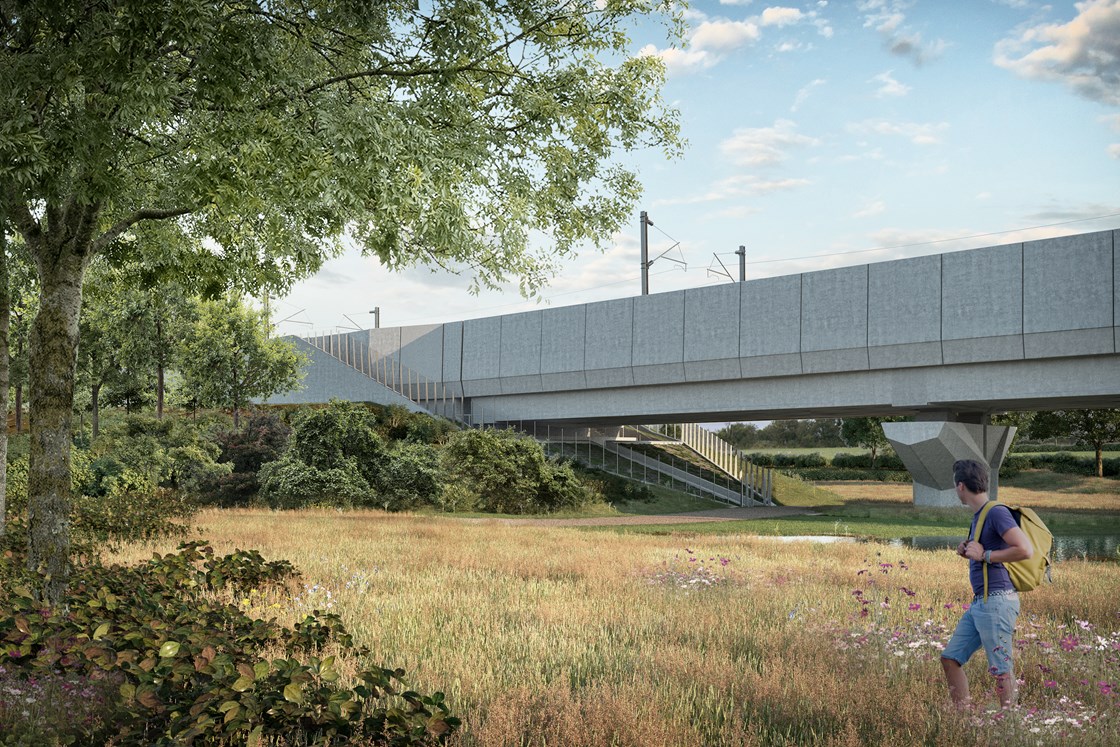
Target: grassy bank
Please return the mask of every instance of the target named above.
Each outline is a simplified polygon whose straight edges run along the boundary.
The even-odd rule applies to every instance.
[[[639,745],[646,747],[709,745],[980,745],[1004,743],[1107,745],[1120,741],[1116,695],[1120,626],[1115,603],[1120,566],[1077,561],[1064,564],[1056,583],[1024,598],[1019,663],[1024,709],[1006,717],[985,711],[966,717],[948,711],[937,654],[969,596],[963,565],[951,552],[928,552],[877,545],[817,545],[776,542],[739,535],[689,538],[466,523],[454,519],[373,513],[214,511],[201,515],[200,530],[222,552],[245,546],[294,562],[305,574],[293,596],[251,596],[240,603],[260,614],[293,621],[312,607],[338,612],[360,642],[371,647],[379,664],[402,667],[419,690],[444,690],[465,726],[455,745]],[[978,700],[994,703],[982,660],[968,667]],[[135,548],[132,559],[146,558],[152,548]]]

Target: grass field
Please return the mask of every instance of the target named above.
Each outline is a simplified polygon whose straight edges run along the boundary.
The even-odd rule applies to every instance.
[[[1064,562],[1054,584],[1024,597],[1017,653],[1023,708],[1008,714],[985,710],[959,715],[948,708],[937,655],[969,596],[963,563],[951,551],[931,552],[870,544],[830,545],[782,542],[740,534],[715,536],[645,535],[464,522],[452,517],[326,512],[208,511],[199,517],[199,530],[220,552],[245,547],[294,562],[305,575],[291,596],[251,596],[238,601],[249,610],[291,622],[312,608],[339,613],[358,640],[376,651],[374,663],[403,667],[420,691],[444,690],[464,724],[455,745],[631,745],[644,747],[744,745],[939,745],[1040,744],[1114,745],[1120,742],[1120,623],[1114,594],[1120,586],[1120,564]],[[984,663],[977,658],[967,667],[977,700],[995,705]],[[134,548],[129,559],[145,558],[152,548]]]

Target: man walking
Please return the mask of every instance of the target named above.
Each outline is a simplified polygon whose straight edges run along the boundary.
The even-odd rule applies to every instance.
[[[974,597],[941,656],[950,695],[956,708],[967,708],[971,703],[967,677],[962,667],[979,648],[984,647],[991,673],[994,677],[1001,707],[1008,708],[1014,704],[1017,689],[1012,660],[1014,630],[1020,607],[1019,598],[1004,563],[1028,559],[1033,555],[1033,548],[1029,538],[1019,527],[1007,507],[999,503],[990,509],[979,537],[974,536],[979,512],[988,501],[988,467],[974,460],[960,460],[953,464],[955,488],[959,500],[974,511],[968,539],[958,545],[957,554],[969,560],[969,575]],[[984,568],[986,564],[988,577],[987,598],[985,599]]]

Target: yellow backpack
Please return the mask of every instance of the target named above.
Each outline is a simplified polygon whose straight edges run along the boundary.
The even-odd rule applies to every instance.
[[[1035,511],[1030,508],[1003,504],[993,500],[987,502],[982,508],[978,517],[974,537],[979,539],[988,512],[997,504],[1006,506],[1021,529],[1031,541],[1034,551],[1031,559],[1002,563],[1009,572],[1011,582],[1016,590],[1020,592],[1030,591],[1041,585],[1042,581],[1052,582],[1050,567],[1053,542],[1053,535]],[[988,595],[988,566],[985,562],[983,569],[985,602]]]

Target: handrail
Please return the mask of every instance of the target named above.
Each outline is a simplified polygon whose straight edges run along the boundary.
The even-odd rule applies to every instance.
[[[311,346],[374,380],[379,384],[434,413],[450,419],[462,422],[464,418],[464,398],[448,390],[446,382],[433,380],[406,366],[391,354],[382,355],[367,343],[353,339],[349,333],[329,333],[301,338]]]
[[[660,434],[673,437],[724,472],[741,483],[767,505],[772,505],[773,481],[772,470],[755,464],[738,449],[712,432],[694,423],[683,423],[669,426],[645,426],[651,430]],[[672,434],[672,429],[676,429],[676,434]]]

